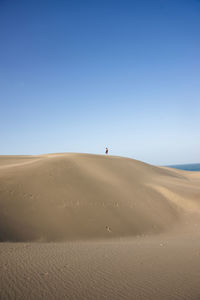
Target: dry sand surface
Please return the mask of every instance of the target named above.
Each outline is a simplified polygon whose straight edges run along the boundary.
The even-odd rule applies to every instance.
[[[102,299],[191,299],[200,300],[200,174],[153,166],[131,159],[119,157],[69,153],[34,156],[0,156],[0,299],[89,299],[93,300]]]

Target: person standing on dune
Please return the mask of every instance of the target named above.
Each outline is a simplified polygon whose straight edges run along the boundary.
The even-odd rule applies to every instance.
[[[108,155],[108,148],[106,146],[105,154]]]

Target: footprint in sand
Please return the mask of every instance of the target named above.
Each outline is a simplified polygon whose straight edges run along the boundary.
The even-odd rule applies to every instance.
[[[109,226],[106,226],[106,229],[110,234],[111,230]]]

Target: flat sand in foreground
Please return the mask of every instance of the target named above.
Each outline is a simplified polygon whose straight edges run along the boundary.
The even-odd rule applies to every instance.
[[[148,299],[200,299],[200,172],[187,172],[153,166],[127,158],[84,154],[54,154],[37,156],[0,156],[0,299]]]

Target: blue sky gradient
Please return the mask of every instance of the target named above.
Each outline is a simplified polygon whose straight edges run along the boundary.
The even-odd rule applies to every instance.
[[[103,154],[106,146],[111,150],[109,154],[127,156],[155,164],[172,164],[200,162],[200,1],[194,0],[136,0],[97,0],[53,1],[38,0],[28,1],[0,0],[0,150],[0,154],[35,154],[61,152],[86,152]]]

